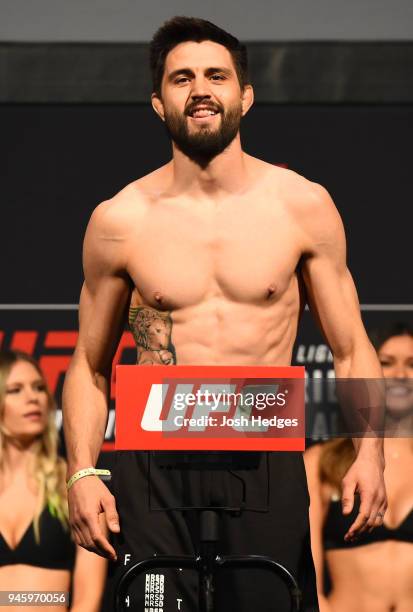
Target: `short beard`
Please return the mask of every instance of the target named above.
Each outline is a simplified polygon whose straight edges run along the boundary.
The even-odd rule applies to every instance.
[[[221,124],[219,128],[212,130],[208,128],[202,128],[197,132],[190,133],[188,129],[187,115],[178,113],[165,113],[165,124],[170,137],[178,149],[201,167],[205,168],[213,158],[222,153],[235,138],[239,130],[242,114],[241,102],[239,105],[231,107],[225,112],[221,112]]]

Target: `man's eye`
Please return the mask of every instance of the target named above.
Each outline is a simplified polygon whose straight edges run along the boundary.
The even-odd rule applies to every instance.
[[[174,81],[178,84],[184,83],[185,82],[189,80],[188,77],[180,77]]]
[[[217,74],[215,74],[210,77],[214,80],[225,80],[225,77],[223,75]]]

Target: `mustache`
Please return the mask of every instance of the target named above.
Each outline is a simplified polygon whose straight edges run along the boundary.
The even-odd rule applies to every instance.
[[[189,115],[193,112],[198,108],[201,107],[206,110],[210,110],[219,113],[223,112],[223,108],[217,105],[200,102],[195,102],[191,104],[190,104],[185,111],[185,115]]]

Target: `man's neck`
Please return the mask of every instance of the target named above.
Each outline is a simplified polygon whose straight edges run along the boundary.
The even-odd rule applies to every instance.
[[[202,196],[217,197],[232,194],[241,191],[247,186],[248,174],[246,160],[248,156],[241,149],[239,134],[225,150],[214,158],[204,167],[195,162],[185,155],[173,144],[173,158],[171,164],[173,189],[180,193],[184,192]]]

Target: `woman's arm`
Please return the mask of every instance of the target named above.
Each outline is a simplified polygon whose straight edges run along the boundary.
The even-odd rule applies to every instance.
[[[79,546],[76,546],[76,556],[75,565],[73,573],[73,594],[72,605],[70,609],[71,612],[100,612],[107,571],[107,560],[104,558]],[[102,530],[107,538],[107,530],[103,515],[99,518]]]
[[[320,612],[331,612],[330,605],[324,595],[324,582],[323,578],[324,570],[324,554],[322,536],[323,524],[328,507],[323,499],[319,474],[319,464],[322,447],[318,444],[307,450],[304,454],[304,459],[307,476],[308,487],[310,496],[310,509],[309,513],[310,521],[311,545],[313,558],[316,574],[317,589]]]
[[[70,608],[71,612],[99,612],[101,608],[101,604],[105,582],[107,569],[107,560],[97,554],[90,552],[79,546],[76,546],[76,559],[73,580],[73,602]]]

